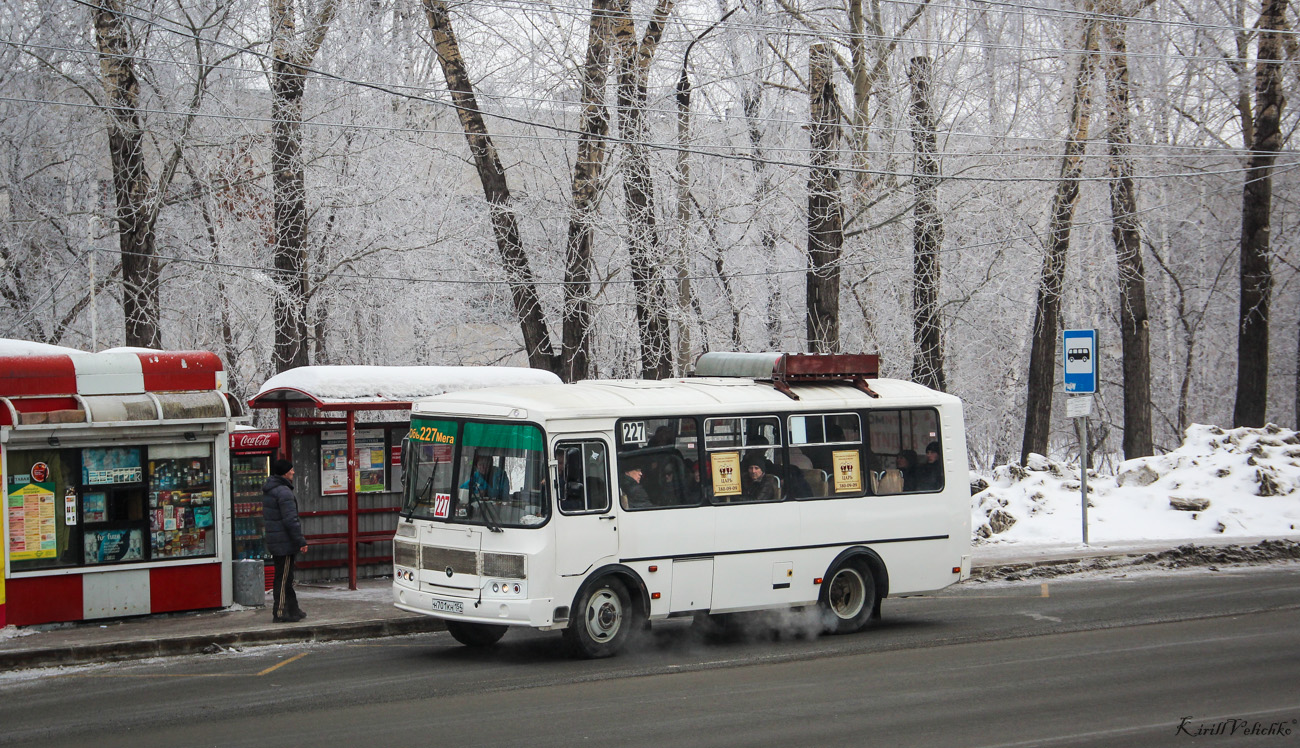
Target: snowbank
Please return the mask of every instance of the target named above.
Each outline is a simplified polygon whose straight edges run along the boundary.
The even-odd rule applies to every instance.
[[[1271,424],[1261,429],[1245,428],[1226,430],[1214,426],[1194,425],[1186,431],[1184,445],[1169,454],[1124,461],[1114,477],[1089,473],[1089,541],[1104,542],[1231,536],[1294,535],[1300,524],[1300,434]],[[1079,468],[1032,455],[1027,466],[1009,465],[996,468],[987,488],[972,497],[972,525],[975,543],[1043,543],[1080,542],[1081,537]]]

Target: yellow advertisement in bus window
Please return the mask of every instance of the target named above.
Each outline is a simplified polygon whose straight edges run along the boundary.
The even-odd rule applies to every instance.
[[[712,463],[712,473],[714,496],[740,495],[742,491],[741,482],[740,457],[739,452],[724,452],[711,455]]]
[[[857,450],[838,450],[833,452],[834,475],[833,479],[835,493],[850,492],[862,492],[862,484],[859,453]]]

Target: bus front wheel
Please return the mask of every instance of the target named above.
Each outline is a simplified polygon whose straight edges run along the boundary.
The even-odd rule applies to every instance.
[[[466,646],[480,648],[491,646],[501,639],[506,632],[507,626],[501,625],[480,624],[455,621],[446,621],[447,629],[454,639]]]
[[[565,640],[574,654],[582,658],[592,659],[612,656],[622,649],[638,628],[638,615],[625,585],[613,576],[595,580],[584,587],[573,609],[575,614],[564,631]]]
[[[820,603],[825,630],[832,633],[851,633],[861,630],[869,621],[876,605],[875,583],[871,572],[863,562],[848,558],[835,568],[823,582]]]

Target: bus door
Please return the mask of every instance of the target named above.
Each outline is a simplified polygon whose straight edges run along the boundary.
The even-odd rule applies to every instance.
[[[555,529],[556,571],[559,576],[582,575],[602,562],[616,558],[618,550],[618,536],[616,516],[613,510],[614,485],[611,481],[609,444],[602,436],[594,434],[589,436],[568,436],[556,442],[553,450],[557,514],[552,523]]]

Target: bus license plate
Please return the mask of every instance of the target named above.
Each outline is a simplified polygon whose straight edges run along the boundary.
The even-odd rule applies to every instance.
[[[463,603],[438,599],[434,598],[431,602],[433,611],[461,614],[463,613]]]

